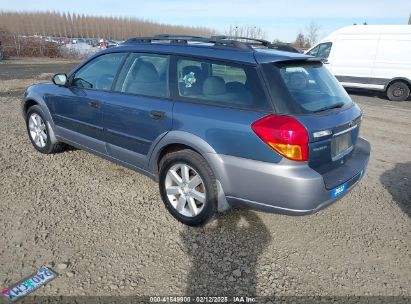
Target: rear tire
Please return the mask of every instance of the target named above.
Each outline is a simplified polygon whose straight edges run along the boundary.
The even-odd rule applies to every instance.
[[[48,121],[44,118],[46,117],[40,106],[34,105],[28,109],[26,117],[26,126],[28,135],[31,142],[35,149],[39,152],[45,154],[51,154],[55,153],[60,152],[64,149],[64,144],[59,142],[54,143],[51,141],[49,125]]]
[[[392,101],[406,101],[410,94],[410,87],[404,82],[398,81],[391,84],[390,84],[387,90],[387,97]]]
[[[215,215],[217,207],[217,184],[214,174],[206,160],[200,154],[188,149],[166,154],[160,162],[159,183],[159,188],[162,199],[169,212],[179,221],[184,224],[191,226],[197,226],[204,225]]]

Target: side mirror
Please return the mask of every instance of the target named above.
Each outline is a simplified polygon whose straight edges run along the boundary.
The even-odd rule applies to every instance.
[[[67,83],[67,75],[63,73],[61,74],[55,74],[52,78],[53,83],[60,86],[65,86]]]

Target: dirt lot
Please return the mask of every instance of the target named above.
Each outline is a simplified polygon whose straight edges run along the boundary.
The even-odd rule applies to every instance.
[[[38,154],[29,142],[20,112],[20,99],[25,87],[31,83],[49,79],[51,73],[68,71],[75,64],[64,62],[55,63],[22,61],[0,65],[0,287],[5,287],[32,273],[41,265],[47,264],[61,275],[45,287],[36,291],[37,295],[223,295],[231,294],[266,295],[392,295],[411,296],[411,102],[394,103],[370,94],[350,95],[365,111],[361,134],[372,143],[372,155],[366,176],[354,190],[336,204],[312,216],[293,217],[246,210],[236,210],[229,212],[203,228],[189,228],[178,223],[166,212],[155,183],[143,176],[80,150],[72,150],[49,156]]]

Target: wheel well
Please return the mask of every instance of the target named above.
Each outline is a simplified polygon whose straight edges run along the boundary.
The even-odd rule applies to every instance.
[[[156,173],[158,174],[160,168],[159,167],[161,160],[166,154],[170,153],[175,152],[186,149],[189,149],[201,155],[198,151],[191,147],[183,144],[169,144],[162,149],[157,159],[156,166]]]
[[[386,86],[386,90],[388,90],[388,89],[392,84],[396,82],[400,82],[405,83],[411,90],[411,83],[408,79],[400,78],[395,78],[397,79],[392,79]]]
[[[24,109],[24,113],[27,113],[28,109],[33,106],[35,105],[39,105],[38,104],[36,101],[32,100],[28,100],[25,102]]]

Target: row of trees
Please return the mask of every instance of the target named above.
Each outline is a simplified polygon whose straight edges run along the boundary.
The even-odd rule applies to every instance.
[[[79,38],[101,38],[117,40],[124,40],[131,37],[140,36],[147,36],[161,33],[165,33],[199,35],[213,35],[214,31],[205,27],[200,27],[178,26],[148,21],[135,18],[123,17],[105,17],[89,16],[81,14],[69,13],[47,12],[8,12],[0,11],[0,27],[13,34],[31,36],[35,35],[60,37]]]
[[[142,36],[148,36],[161,33],[170,33],[186,35],[211,36],[216,34],[214,30],[204,27],[177,26],[142,20],[134,18],[122,17],[99,17],[68,13],[48,12],[10,12],[0,11],[0,30],[0,41],[3,41],[3,46],[7,45],[6,53],[10,53],[10,56],[23,54],[25,48],[29,48],[38,50],[39,54],[45,54],[43,50],[54,48],[51,43],[42,42],[31,39],[30,41],[22,40],[21,36],[45,36],[75,38],[101,38],[115,40],[124,40],[131,37]],[[306,49],[318,42],[320,26],[312,22],[306,27],[304,32],[300,31],[297,36],[295,42],[291,43],[294,47],[301,49]],[[250,25],[230,25],[225,34],[229,36],[240,37],[247,37],[261,39],[265,38],[266,34],[261,27]],[[37,44],[48,44],[44,48],[38,47]],[[274,43],[284,43],[282,42],[274,39]],[[52,54],[58,52],[53,49]]]

